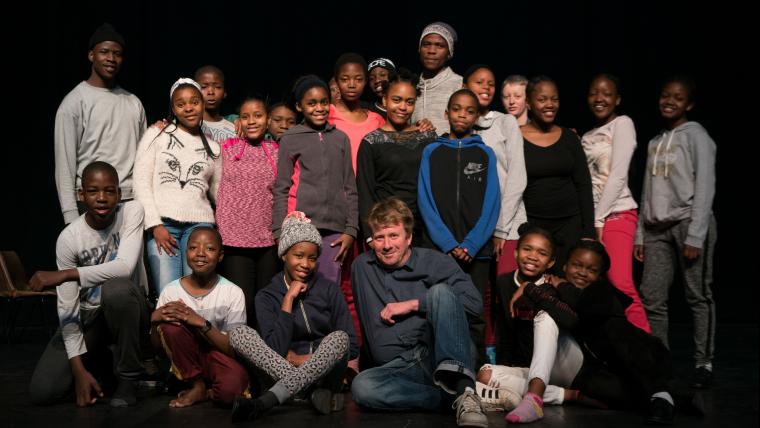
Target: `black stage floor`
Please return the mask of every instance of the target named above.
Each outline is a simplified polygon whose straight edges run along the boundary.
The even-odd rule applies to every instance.
[[[171,428],[214,427],[232,426],[229,420],[229,410],[217,408],[209,403],[203,403],[188,409],[172,409],[168,407],[170,397],[151,390],[140,390],[139,401],[135,407],[124,409],[112,409],[106,404],[84,409],[77,408],[70,402],[47,407],[37,407],[29,404],[27,388],[32,371],[47,339],[41,331],[28,329],[17,344],[0,344],[0,427],[104,427],[113,428],[138,426]],[[676,427],[758,427],[758,326],[746,324],[725,324],[718,326],[717,343],[717,358],[715,362],[716,385],[703,393],[707,414],[703,417],[679,413],[676,417]],[[345,411],[325,416],[316,415],[308,404],[298,403],[276,409],[259,420],[234,426],[254,426],[308,428],[318,428],[331,426],[372,428],[411,427],[430,427],[439,428],[456,426],[453,414],[407,413],[375,413],[362,411],[349,400]],[[642,425],[642,417],[634,413],[569,406],[546,406],[544,420],[527,426],[535,428],[552,426],[577,427],[637,427]],[[691,371],[690,350],[690,330],[688,325],[676,325],[673,330],[673,354],[678,386],[683,387]],[[490,427],[502,427],[507,424],[501,413],[489,413]]]

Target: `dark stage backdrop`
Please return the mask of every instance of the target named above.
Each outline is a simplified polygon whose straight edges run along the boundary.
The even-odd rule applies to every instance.
[[[58,104],[77,83],[88,76],[87,41],[93,30],[104,21],[112,23],[128,41],[119,83],[142,100],[150,123],[167,114],[169,86],[179,76],[190,76],[199,65],[215,64],[226,72],[228,97],[223,106],[224,113],[232,113],[243,96],[254,93],[268,95],[271,101],[279,100],[297,76],[312,72],[328,78],[335,60],[342,52],[356,51],[369,60],[377,56],[390,57],[397,65],[420,71],[417,49],[420,32],[426,24],[440,19],[451,24],[460,34],[451,66],[460,74],[474,62],[492,65],[499,81],[509,74],[547,74],[558,81],[562,103],[557,123],[585,132],[592,126],[584,95],[592,74],[603,71],[619,75],[624,83],[621,113],[631,115],[637,127],[639,146],[632,165],[630,184],[638,198],[648,142],[660,128],[657,100],[662,79],[676,72],[692,74],[699,83],[698,103],[691,117],[704,125],[718,145],[718,174],[715,207],[719,229],[715,292],[721,321],[756,320],[754,272],[748,254],[754,232],[737,216],[739,193],[757,195],[755,173],[734,167],[750,152],[731,148],[741,143],[736,118],[751,122],[753,104],[739,105],[750,96],[740,87],[732,57],[740,52],[738,34],[742,26],[734,22],[742,10],[693,2],[539,2],[445,2],[420,4],[397,2],[312,3],[306,6],[286,1],[209,1],[200,3],[133,0],[117,2],[100,1],[52,3],[41,7],[35,19],[35,31],[43,31],[40,21],[45,18],[46,43],[42,48],[46,73],[43,111],[32,121],[37,142],[14,147],[15,159],[35,159],[35,167],[15,177],[26,177],[23,186],[11,186],[10,225],[2,235],[2,247],[19,251],[29,271],[54,268],[55,239],[63,226],[53,178],[53,123]],[[689,319],[681,302],[675,317]],[[683,301],[681,288],[676,290],[677,302]]]

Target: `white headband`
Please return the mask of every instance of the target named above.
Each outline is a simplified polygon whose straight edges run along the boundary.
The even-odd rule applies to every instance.
[[[170,102],[175,91],[180,85],[187,84],[191,85],[195,87],[200,91],[201,89],[200,85],[197,82],[190,78],[180,78],[171,86],[170,93]]]

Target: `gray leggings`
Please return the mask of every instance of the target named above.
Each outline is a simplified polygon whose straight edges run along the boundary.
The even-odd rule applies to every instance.
[[[270,390],[277,396],[279,402],[283,403],[291,397],[307,388],[341,365],[345,370],[345,363],[347,359],[349,340],[348,334],[342,331],[336,331],[331,333],[323,339],[308,361],[299,367],[294,366],[268,346],[255,330],[247,326],[237,326],[229,333],[230,343],[237,353],[259,369],[265,372],[277,382]]]

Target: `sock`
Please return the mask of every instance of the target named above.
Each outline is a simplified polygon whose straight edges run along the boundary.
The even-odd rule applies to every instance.
[[[474,392],[475,388],[475,384],[473,380],[468,377],[464,376],[456,382],[456,388],[457,396],[459,396],[465,392],[466,388],[470,388]]]
[[[274,393],[270,391],[266,391],[257,399],[261,405],[260,407],[260,411],[265,411],[270,409],[274,407],[280,403],[277,397]]]
[[[671,404],[672,405],[674,405],[674,401],[672,397],[668,392],[665,391],[661,391],[656,393],[651,396],[650,401],[654,400],[656,398],[660,398],[665,400]]]
[[[529,423],[543,418],[543,402],[542,398],[535,394],[528,391],[525,395],[519,405],[513,410],[506,415],[505,419],[510,423]]]

